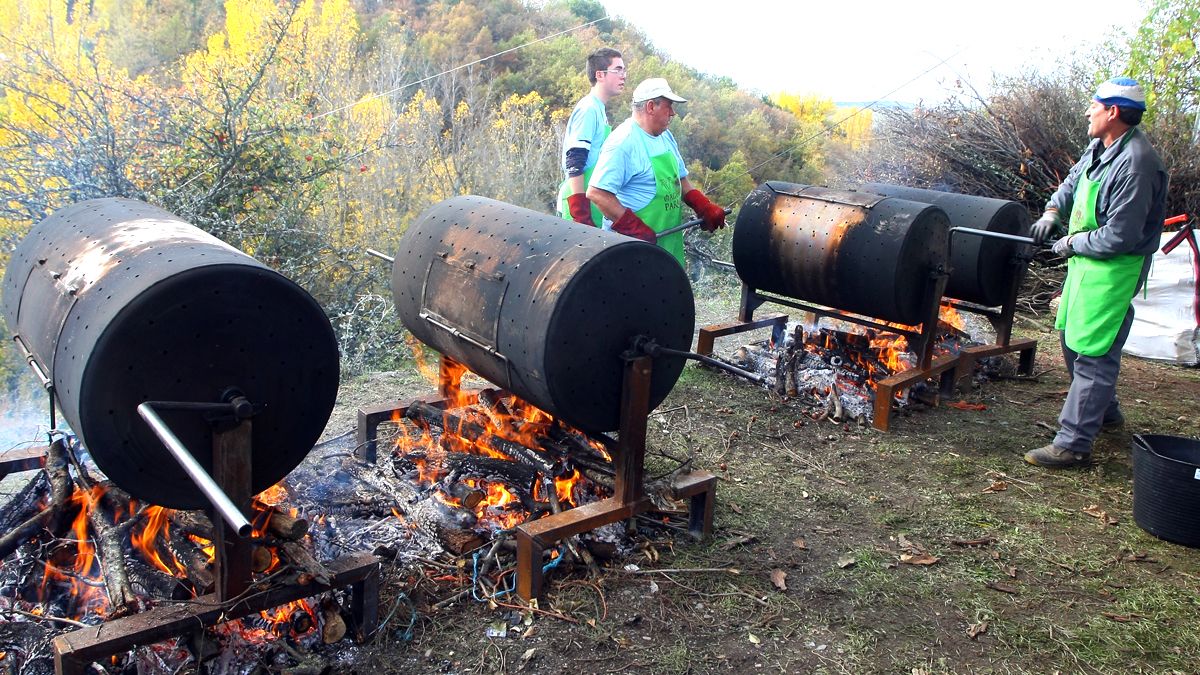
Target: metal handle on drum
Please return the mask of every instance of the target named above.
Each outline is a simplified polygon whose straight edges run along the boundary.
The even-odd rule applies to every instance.
[[[660,238],[690,229],[704,222],[704,219],[700,217],[696,217],[682,224],[657,233],[656,237]],[[723,211],[725,215],[731,214],[733,208],[725,208]]]
[[[1023,236],[965,227],[952,227],[949,231],[951,235],[956,232],[961,232],[968,235],[996,238],[1031,245],[1037,245],[1032,237]]]
[[[470,336],[463,331],[440,320],[427,310],[422,310],[419,315],[420,318],[439,328],[446,331],[456,338],[472,345],[490,354],[504,363],[507,382],[505,387],[512,389],[512,368],[510,360],[493,346],[484,343]]]
[[[662,356],[672,356],[695,360],[731,373],[758,384],[765,384],[767,380],[764,376],[742,369],[715,358],[697,353],[663,347],[657,344],[653,339],[638,338],[634,341],[635,349],[654,358]]]
[[[238,508],[154,410],[150,402],[137,405],[137,411],[187,474],[231,527],[235,530],[240,537],[247,537],[252,533],[253,527]]]

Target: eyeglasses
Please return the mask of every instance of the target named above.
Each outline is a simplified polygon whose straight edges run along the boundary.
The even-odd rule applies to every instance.
[[[622,66],[605,70],[601,72],[612,73],[622,75],[626,73],[627,69]]]

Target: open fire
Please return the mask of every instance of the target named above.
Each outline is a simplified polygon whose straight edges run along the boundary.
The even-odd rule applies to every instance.
[[[867,424],[873,420],[875,398],[880,382],[891,376],[918,368],[919,356],[910,351],[907,336],[866,329],[844,322],[820,322],[815,325],[790,324],[777,344],[770,339],[740,347],[729,358],[734,364],[766,376],[766,385],[777,393],[806,403],[812,419]],[[977,344],[966,331],[965,317],[947,303],[940,306],[933,357],[958,354],[964,348]],[[903,407],[914,401],[928,402],[933,394],[927,386],[920,384],[894,392],[896,405]],[[991,366],[991,361],[979,361],[979,366]]]

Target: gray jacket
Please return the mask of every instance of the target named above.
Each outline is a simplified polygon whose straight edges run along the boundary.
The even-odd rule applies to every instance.
[[[1158,246],[1165,216],[1168,177],[1164,164],[1145,136],[1136,126],[1124,134],[1129,137],[1122,147],[1124,136],[1105,148],[1099,139],[1094,139],[1048,202],[1047,209],[1058,208],[1060,225],[1067,225],[1080,175],[1086,170],[1089,179],[1096,180],[1107,165],[1108,169],[1102,180],[1097,201],[1097,230],[1078,234],[1071,239],[1071,247],[1077,255],[1100,259],[1108,258],[1123,254],[1151,255]]]

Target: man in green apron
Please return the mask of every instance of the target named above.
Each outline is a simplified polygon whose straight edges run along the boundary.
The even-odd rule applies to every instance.
[[[673,92],[664,78],[649,78],[636,87],[631,100],[632,116],[614,130],[606,142],[596,166],[587,195],[611,223],[613,231],[657,244],[674,255],[680,265],[685,265],[682,231],[659,239],[657,233],[680,224],[683,204],[689,205],[703,220],[702,229],[710,232],[725,226],[724,211],[690,183],[687,170],[674,137],[667,127],[676,113],[674,106],[687,101]]]
[[[1031,230],[1036,242],[1047,242],[1065,223],[1067,232],[1052,245],[1055,253],[1068,259],[1068,269],[1056,322],[1071,383],[1059,420],[1060,428],[1051,444],[1026,452],[1025,461],[1039,466],[1066,467],[1090,463],[1093,442],[1100,430],[1118,428],[1125,422],[1115,394],[1122,348],[1134,319],[1131,301],[1149,272],[1150,257],[1158,245],[1165,213],[1168,178],[1163,162],[1138,127],[1146,107],[1143,90],[1133,79],[1121,77],[1100,84],[1087,112],[1089,137],[1094,139],[1048,203],[1044,214]],[[1070,214],[1064,223],[1061,213]]]
[[[601,48],[586,58],[587,77],[592,84],[591,91],[577,103],[568,119],[564,137],[561,157],[565,178],[558,189],[558,213],[565,219],[592,226],[601,226],[601,214],[587,199],[585,192],[602,147],[611,130],[605,108],[606,103],[624,90],[627,72],[621,53],[612,48]]]

